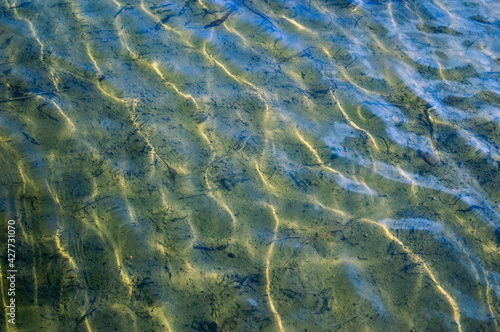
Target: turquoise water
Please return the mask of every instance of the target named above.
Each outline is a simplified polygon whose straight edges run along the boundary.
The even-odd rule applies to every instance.
[[[231,1],[32,1],[4,1],[0,6],[0,221],[2,311],[0,323],[4,331],[494,331],[499,329],[500,303],[500,169],[500,3],[496,1]],[[8,225],[15,221],[15,295],[9,295]],[[6,306],[15,298],[15,325]]]

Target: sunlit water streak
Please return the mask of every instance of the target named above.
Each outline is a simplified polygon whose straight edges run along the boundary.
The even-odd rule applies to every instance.
[[[146,331],[362,331],[490,331],[498,329],[500,289],[499,139],[500,101],[500,6],[497,1],[234,1],[68,1],[30,1],[4,1],[0,8],[0,121],[2,230],[9,219],[17,219],[18,312],[16,326],[9,325],[3,312],[0,323],[8,331]],[[6,303],[5,265],[2,265],[2,302]]]

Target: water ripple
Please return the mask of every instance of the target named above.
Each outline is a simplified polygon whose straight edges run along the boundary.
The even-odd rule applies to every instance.
[[[4,1],[0,6],[0,78],[1,220],[18,220],[18,312],[19,329],[126,331],[331,330],[498,330],[500,285],[498,251],[500,235],[499,187],[500,51],[496,38],[500,27],[500,10],[495,1],[296,1],[100,1]]]

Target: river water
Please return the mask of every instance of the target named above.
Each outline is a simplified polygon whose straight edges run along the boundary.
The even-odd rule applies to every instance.
[[[7,331],[498,331],[500,308],[500,78],[500,2],[487,0],[269,1],[253,0],[217,1],[197,0],[154,1],[6,0],[0,4],[0,198],[3,306],[0,324]],[[16,222],[16,324],[8,323],[7,220]]]

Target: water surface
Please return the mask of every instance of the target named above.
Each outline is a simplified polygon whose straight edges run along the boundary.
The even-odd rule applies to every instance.
[[[499,212],[500,112],[500,6],[498,1],[314,1],[86,1],[33,1],[3,1],[0,8],[0,210],[2,230],[10,219],[17,220],[17,325],[7,324],[4,308],[0,321],[6,331],[497,331],[500,311],[500,216]],[[2,263],[2,301],[7,304],[6,264]],[[2,258],[5,262],[7,232],[1,232]]]

